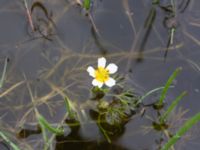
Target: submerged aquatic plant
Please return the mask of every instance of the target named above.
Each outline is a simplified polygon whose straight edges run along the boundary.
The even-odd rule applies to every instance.
[[[164,113],[160,118],[160,122],[163,122],[167,119],[169,115],[174,109],[178,104],[181,99],[182,101],[182,98],[188,93],[185,91],[183,92],[177,97],[176,98],[172,103],[167,109]]]
[[[7,59],[6,57],[5,62],[2,74],[0,81],[0,90],[3,86],[3,84],[5,80],[5,77],[7,68],[8,58]]]
[[[165,85],[164,89],[163,89],[161,94],[160,97],[160,98],[157,104],[156,104],[158,107],[163,105],[164,101],[166,97],[166,95],[171,85],[176,77],[180,72],[182,69],[181,67],[180,67],[176,69],[169,78]]]
[[[88,67],[87,70],[90,76],[91,76],[95,79],[92,82],[93,86],[98,86],[100,89],[103,85],[103,84],[107,85],[109,87],[115,86],[116,82],[111,76],[110,78],[110,74],[115,74],[113,73],[117,72],[118,68],[116,64],[112,63],[108,64],[107,68],[106,65],[106,59],[103,57],[102,57],[98,59],[98,67],[99,68],[95,69],[91,66]]]
[[[183,98],[187,93],[186,91],[183,92],[173,100],[172,104],[165,110],[161,111],[161,109],[164,109],[163,105],[166,98],[166,93],[167,95],[168,90],[171,85],[173,81],[180,72],[183,69],[179,67],[174,71],[167,81],[164,87],[159,100],[153,107],[157,110],[157,114],[159,119],[158,121],[153,121],[152,125],[155,130],[163,132],[166,137],[167,137],[168,141],[163,146],[159,146],[159,149],[162,150],[169,150],[170,148],[173,150],[175,150],[174,146],[177,141],[191,128],[200,121],[200,113],[198,113],[194,116],[185,122],[185,124],[174,134],[173,135],[169,128],[171,126],[169,123],[169,119],[168,121],[169,116]],[[163,88],[158,88],[149,92],[147,92],[151,94],[152,92],[157,91],[157,89],[161,89]],[[145,94],[147,95],[143,96],[140,101],[141,101],[145,98],[142,98],[145,97],[149,95],[150,94]]]
[[[38,114],[38,120],[41,127],[45,127],[43,128],[46,129],[51,132],[57,135],[64,135],[64,129],[59,128],[55,128],[51,126],[51,125],[42,115]]]
[[[167,143],[163,146],[161,150],[169,150],[182,136],[191,128],[200,121],[200,112],[198,113],[191,118],[187,121],[185,123],[176,133],[175,135],[171,137]]]

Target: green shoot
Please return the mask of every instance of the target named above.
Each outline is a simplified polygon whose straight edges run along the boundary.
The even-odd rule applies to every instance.
[[[174,37],[176,29],[177,28],[173,27],[170,29],[170,45],[173,45],[174,41]]]
[[[2,75],[0,81],[0,90],[3,86],[3,85],[5,78],[7,67],[7,65],[8,61],[6,57],[5,62]]]
[[[164,99],[165,101],[166,94],[169,88],[173,81],[180,72],[182,69],[181,67],[180,67],[176,69],[170,77],[166,83],[164,88],[161,94],[159,101],[157,105],[163,105]]]
[[[64,98],[67,111],[69,115],[69,118],[73,119],[75,117],[73,112],[72,109],[70,101],[68,97],[66,97]]]
[[[46,129],[53,133],[57,135],[63,135],[64,134],[64,130],[59,128],[55,128],[51,126],[43,116],[39,114],[38,117],[39,124],[43,127],[45,127],[45,129]]]
[[[161,150],[169,150],[171,146],[173,146],[185,133],[197,123],[200,121],[200,112],[198,113],[187,121],[185,123],[176,133],[172,138],[170,138],[168,142],[163,146]]]
[[[160,120],[160,122],[164,122],[168,117],[169,115],[172,111],[177,105],[179,102],[187,93],[186,91],[185,91],[181,93],[172,103],[161,117]]]
[[[49,145],[48,142],[49,144],[48,137],[46,131],[46,130],[45,126],[41,123],[39,122],[41,129],[44,142],[44,150],[48,150]]]
[[[10,140],[4,133],[0,131],[0,137],[8,143],[13,149],[14,150],[20,150],[20,148],[11,141]]]
[[[83,3],[83,7],[87,10],[91,9],[90,8],[91,2],[90,0],[84,0]]]

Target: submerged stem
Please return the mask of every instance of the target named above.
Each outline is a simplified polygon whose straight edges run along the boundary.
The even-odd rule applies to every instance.
[[[0,90],[3,86],[3,85],[5,78],[7,67],[8,59],[6,57],[3,70],[2,75],[0,81]]]

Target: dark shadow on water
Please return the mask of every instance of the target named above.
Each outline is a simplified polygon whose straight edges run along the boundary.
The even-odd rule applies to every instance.
[[[68,149],[81,150],[104,150],[102,149],[107,150],[128,150],[128,149],[119,145],[112,143],[114,144],[112,144],[105,142],[85,142],[84,143],[84,139],[79,139],[79,137],[76,137],[76,140],[80,140],[81,141],[80,142],[77,142],[71,141],[67,139],[63,139],[61,143],[58,142],[56,145],[56,150],[64,150]],[[63,141],[67,140],[66,141],[66,142]],[[83,140],[82,143],[81,140]],[[134,150],[133,148],[132,150]]]
[[[102,134],[101,136],[103,136],[103,134],[106,134],[111,140],[111,142],[106,141],[106,137],[100,138],[99,141],[97,137],[93,140],[84,138],[80,135],[80,126],[71,126],[71,132],[69,135],[65,136],[57,136],[56,139],[56,150],[72,149],[79,150],[93,150],[95,149],[100,150],[104,149],[109,150],[129,150],[123,146],[120,145],[114,142],[122,136],[125,131],[125,121],[124,124],[117,126],[110,125],[107,123],[98,123],[98,119],[99,115],[98,113],[92,110],[89,111],[90,116],[96,123],[99,127],[99,133]],[[73,123],[73,121],[67,120],[68,123]],[[103,129],[103,133],[102,131]]]
[[[82,150],[103,150],[101,149],[110,150],[128,150],[128,149],[115,143],[116,142],[110,143],[109,143],[105,140],[103,140],[99,141],[95,139],[93,140],[89,140],[82,137],[79,132],[79,127],[72,127],[71,133],[67,136],[60,136],[56,138],[56,143],[55,150],[63,150],[67,149]]]
[[[0,150],[11,150],[10,146],[6,143],[2,141],[0,141]]]
[[[143,54],[147,41],[148,43],[149,37],[150,36],[153,26],[154,22],[156,18],[156,8],[154,7],[152,7],[148,15],[148,16],[145,21],[144,28],[144,32],[145,32],[142,39],[141,43],[139,47],[139,53],[137,58],[137,62],[141,62],[143,59]]]

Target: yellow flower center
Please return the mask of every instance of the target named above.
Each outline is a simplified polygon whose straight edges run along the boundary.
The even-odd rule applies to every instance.
[[[106,68],[100,67],[97,68],[99,69],[95,70],[95,79],[99,81],[99,82],[103,82],[103,83],[107,81],[109,78],[109,72]]]

